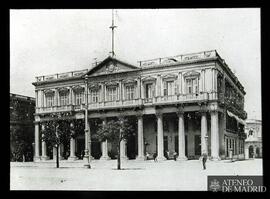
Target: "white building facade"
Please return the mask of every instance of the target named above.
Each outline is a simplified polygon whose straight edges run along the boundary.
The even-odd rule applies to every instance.
[[[94,159],[107,159],[114,158],[116,152],[114,143],[106,142],[101,143],[92,139],[100,123],[104,122],[123,114],[130,118],[134,122],[136,129],[135,136],[122,143],[122,158],[143,160],[146,154],[157,154],[157,160],[165,160],[165,154],[169,153],[169,157],[176,151],[180,160],[195,159],[200,157],[204,151],[212,160],[228,159],[230,150],[235,158],[244,158],[244,121],[247,115],[244,109],[244,98],[245,92],[243,87],[224,61],[215,50],[196,53],[156,59],[138,62],[138,66],[131,65],[115,58],[109,57],[95,65],[92,69],[37,77],[34,83],[36,96],[35,131],[35,161],[46,160],[55,157],[55,150],[40,140],[43,122],[56,119],[51,114],[60,114],[62,120],[67,120],[71,123],[81,123],[82,127],[76,138],[71,138],[70,142],[61,148],[60,156],[73,161],[82,158],[84,151],[88,150]],[[85,117],[87,124],[84,128]]]

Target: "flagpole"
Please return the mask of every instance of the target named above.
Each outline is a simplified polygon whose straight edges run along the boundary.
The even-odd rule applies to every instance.
[[[111,54],[112,52],[112,57],[116,56],[115,55],[114,48],[114,30],[117,26],[114,25],[114,9],[112,9],[112,25],[110,27],[112,30],[112,49]]]

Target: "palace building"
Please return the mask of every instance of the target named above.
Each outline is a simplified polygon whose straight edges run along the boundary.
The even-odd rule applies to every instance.
[[[87,70],[75,71],[45,76],[38,76],[33,84],[35,88],[36,107],[35,114],[35,151],[34,160],[38,161],[54,158],[55,150],[50,149],[45,142],[41,141],[41,131],[44,121],[55,120],[54,114],[60,115],[60,119],[72,122],[81,122],[82,127],[76,138],[71,138],[69,143],[61,147],[60,153],[61,157],[74,162],[88,152],[94,159],[109,159],[115,157],[116,150],[114,144],[107,141],[101,143],[91,138],[96,132],[99,124],[123,114],[135,123],[135,135],[121,144],[122,151],[121,158],[143,160],[146,154],[152,154],[157,153],[157,160],[165,160],[165,154],[169,153],[170,158],[176,151],[178,155],[178,160],[196,159],[200,157],[202,153],[207,153],[212,160],[228,159],[231,150],[234,158],[239,159],[244,159],[244,143],[245,137],[244,126],[247,115],[244,109],[244,101],[245,91],[238,79],[215,50],[201,52],[143,61],[139,61],[137,66],[122,61],[110,56]]]

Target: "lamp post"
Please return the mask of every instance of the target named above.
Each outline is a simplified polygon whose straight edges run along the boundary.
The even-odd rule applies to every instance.
[[[84,167],[87,168],[91,168],[90,163],[90,158],[91,154],[89,152],[89,148],[91,140],[90,136],[89,135],[88,117],[88,77],[86,74],[85,79],[85,107],[84,105],[85,109],[85,149],[84,160],[85,162]]]

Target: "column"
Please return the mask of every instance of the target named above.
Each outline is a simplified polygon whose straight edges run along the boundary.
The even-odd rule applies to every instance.
[[[104,102],[105,100],[105,87],[103,82],[101,85],[101,101]]]
[[[166,160],[166,158],[164,156],[164,147],[163,142],[164,144],[163,139],[163,118],[162,113],[156,113],[157,121],[157,146],[158,144],[157,149],[158,147],[157,156],[157,160]]]
[[[40,107],[38,95],[38,90],[35,90],[35,97],[36,107]]]
[[[44,90],[42,92],[42,106],[45,107],[46,107],[46,96]]]
[[[57,89],[55,89],[55,104],[53,105],[58,106],[60,106],[60,99],[59,90]]]
[[[35,151],[34,160],[35,162],[40,160],[39,144],[39,123],[35,123]]]
[[[121,102],[124,98],[123,97],[123,93],[122,86],[123,88],[122,84],[122,80],[120,80],[119,83],[119,98],[118,98]]]
[[[69,87],[69,104],[72,105],[72,96],[73,94],[72,89],[73,88]]]
[[[108,155],[108,141],[106,140],[101,143],[102,151],[102,155],[100,159],[101,160],[109,160],[110,158]],[[104,118],[102,122],[103,122],[103,125],[106,125],[106,118]]]
[[[73,102],[70,104],[75,105],[76,104],[75,99],[75,91],[72,89],[71,88],[72,94],[72,98],[71,102]]]
[[[178,119],[178,149],[179,153],[178,151],[178,156],[177,160],[187,160],[187,158],[185,154],[185,135],[184,118],[184,113],[183,111],[179,111],[178,113],[177,111]]]
[[[40,93],[41,101],[40,107],[45,107],[44,104],[44,90],[41,90],[41,95]]]
[[[71,137],[70,140],[70,155],[68,159],[68,160],[73,161],[77,160],[78,159],[75,154],[75,138]]]
[[[205,111],[202,111],[201,114],[201,154],[206,153],[208,156],[208,145],[207,138],[208,140],[207,133],[207,115]]]
[[[141,85],[140,78],[137,78],[137,96],[136,96],[139,100],[141,97]]]
[[[42,140],[42,153],[41,160],[43,160],[44,161],[49,159],[49,157],[47,155],[47,149],[46,142]],[[42,125],[42,129],[43,131],[45,127],[43,126],[45,125]]]
[[[218,112],[216,111],[211,111],[211,155],[214,161],[215,160],[220,160],[219,153],[219,134],[218,117]]]
[[[178,74],[178,93],[181,94],[182,94],[182,74],[180,71]]]
[[[161,78],[160,73],[158,76],[157,74],[156,87],[156,97],[162,96],[161,95],[162,91],[161,88],[162,90],[161,85]]]
[[[204,92],[205,90],[205,80],[204,77],[205,79],[204,73],[205,75],[205,69],[202,69],[201,74],[201,91]]]
[[[120,158],[123,160],[127,160],[128,159],[126,155],[126,141],[125,140],[121,140],[120,145]]]
[[[143,131],[143,116],[142,114],[137,116],[138,120],[138,155],[136,159],[139,160],[144,160],[144,146]]]

